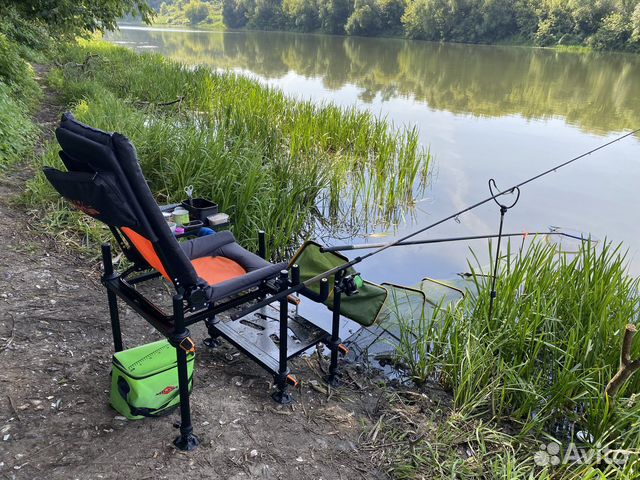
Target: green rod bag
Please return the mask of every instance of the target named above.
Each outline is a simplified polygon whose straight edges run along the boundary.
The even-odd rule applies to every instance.
[[[350,296],[342,295],[340,313],[344,316],[364,326],[369,326],[375,323],[387,296],[387,290],[379,285],[363,280],[363,284],[358,289],[358,294]],[[336,252],[321,252],[319,243],[307,240],[300,248],[291,260],[290,265],[299,264],[301,280],[305,281],[317,275],[348,262],[348,258]],[[334,275],[330,275],[328,279],[331,290],[329,297],[324,303],[332,310],[333,304],[333,295]],[[319,293],[319,284],[309,286],[312,291]],[[346,270],[346,275],[352,275],[357,272],[351,267]]]

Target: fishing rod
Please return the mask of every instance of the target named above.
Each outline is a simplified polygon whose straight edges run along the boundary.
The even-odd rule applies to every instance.
[[[498,238],[500,234],[489,234],[485,235],[481,235],[454,237],[447,237],[421,240],[405,241],[392,246],[392,247],[430,244],[473,240]],[[357,244],[349,244],[333,246],[325,246],[319,248],[321,253],[380,248],[385,246],[387,242],[383,243]],[[583,241],[587,241],[591,237],[580,236],[558,231],[549,231],[547,232],[532,232],[510,233],[502,234],[502,237],[520,237],[550,235],[556,235]]]
[[[384,244],[372,251],[326,271],[281,291],[270,297],[257,302],[247,309],[232,315],[231,319],[236,320],[275,301],[285,298],[327,278],[332,275],[345,270],[367,259],[384,251],[446,222],[457,218],[461,215],[508,194],[512,194],[523,186],[543,177],[607,147],[639,132],[640,128],[638,128],[575,157],[527,179],[504,190],[498,190],[495,194],[492,189],[490,196],[428,225],[401,237],[394,241]]]

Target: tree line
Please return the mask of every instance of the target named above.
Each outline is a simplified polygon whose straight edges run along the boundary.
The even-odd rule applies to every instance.
[[[402,36],[413,39],[470,43],[499,43],[504,42],[544,46],[565,45],[582,45],[601,50],[617,50],[640,51],[640,0],[223,0],[222,13],[225,26],[234,29],[243,28],[370,36]]]
[[[190,64],[209,65],[215,68],[248,70],[265,79],[279,79],[292,72],[302,76],[321,77],[324,89],[339,90],[348,85],[357,86],[360,102],[369,103],[378,98],[384,101],[392,97],[411,98],[428,104],[431,109],[448,111],[457,114],[497,118],[510,115],[517,115],[527,119],[565,118],[566,122],[587,132],[598,134],[617,132],[640,122],[640,55],[626,56],[591,52],[583,55],[556,52],[552,50],[502,47],[477,49],[467,44],[442,45],[423,42],[388,41],[384,38],[373,38],[364,44],[356,38],[325,35],[274,35],[265,43],[265,36],[259,32],[249,31],[242,35],[204,35],[186,32],[180,35],[158,29],[153,31],[139,30],[126,32],[127,40],[147,44],[161,45],[164,54]]]

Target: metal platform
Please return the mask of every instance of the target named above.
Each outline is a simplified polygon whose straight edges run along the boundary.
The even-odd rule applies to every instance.
[[[215,324],[215,328],[223,338],[244,352],[264,368],[274,374],[278,372],[279,362],[279,330],[279,310],[277,302],[275,305],[269,305],[236,320],[223,320]],[[289,359],[298,355],[320,342],[328,341],[330,334],[324,330],[298,314],[290,308],[288,314],[288,325],[287,358]]]

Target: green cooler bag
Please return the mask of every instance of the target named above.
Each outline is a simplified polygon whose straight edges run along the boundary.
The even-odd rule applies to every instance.
[[[176,350],[166,339],[119,352],[113,354],[112,367],[112,380],[110,398],[110,405],[121,414],[129,419],[141,419],[145,417],[154,417],[167,414],[180,404]],[[192,388],[195,353],[187,354],[187,359],[189,383],[189,392]]]

